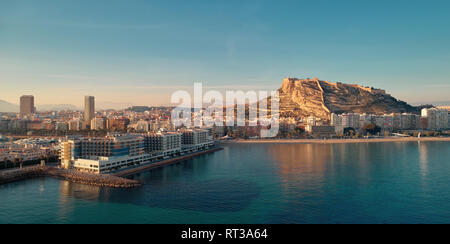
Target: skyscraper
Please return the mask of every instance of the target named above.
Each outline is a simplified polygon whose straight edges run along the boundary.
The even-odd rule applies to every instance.
[[[20,97],[20,114],[23,115],[28,115],[32,114],[36,112],[36,110],[34,106],[34,96],[30,95],[25,95]]]
[[[90,127],[91,123],[91,121],[95,116],[95,98],[92,96],[85,96],[85,102],[84,119],[86,127]]]

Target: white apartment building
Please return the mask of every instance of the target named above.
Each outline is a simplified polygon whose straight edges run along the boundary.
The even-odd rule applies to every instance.
[[[113,172],[118,170],[132,167],[147,163],[156,158],[148,154],[143,154],[141,155],[133,156],[111,157],[96,157],[94,156],[88,159],[78,159],[74,161],[74,169],[79,171],[97,174],[105,174]]]
[[[342,124],[344,128],[350,128],[359,129],[360,127],[360,114],[354,113],[348,113],[346,114],[342,114]]]
[[[430,130],[438,130],[445,129],[449,128],[449,120],[448,118],[449,114],[448,110],[445,109],[429,108],[430,109],[424,108],[421,112],[423,118],[426,118],[427,124],[427,129]]]

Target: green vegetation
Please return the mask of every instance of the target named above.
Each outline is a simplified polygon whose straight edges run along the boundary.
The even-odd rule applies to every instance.
[[[381,132],[381,128],[378,126],[372,123],[365,125],[363,129],[366,135],[377,135]]]

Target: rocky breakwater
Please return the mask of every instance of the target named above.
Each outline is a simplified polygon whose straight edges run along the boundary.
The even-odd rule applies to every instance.
[[[21,169],[12,170],[0,173],[0,184],[3,184],[15,181],[23,180],[31,178],[42,177],[48,177],[48,176],[63,180],[66,180],[75,183],[102,187],[119,188],[130,188],[137,187],[141,185],[138,181],[131,180],[115,176],[109,175],[99,175],[80,172],[71,170],[67,170],[53,167],[44,167],[34,166]]]

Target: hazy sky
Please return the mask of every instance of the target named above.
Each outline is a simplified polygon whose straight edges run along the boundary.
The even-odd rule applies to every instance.
[[[18,104],[20,94],[35,94],[37,104],[71,103],[81,107],[84,95],[94,95],[97,101],[144,105],[168,104],[172,91],[192,88],[194,82],[201,82],[210,88],[251,89],[277,89],[284,77],[317,77],[324,80],[354,83],[386,89],[391,94],[410,103],[434,101],[450,101],[450,1],[363,1],[325,1],[203,0],[158,1],[66,0],[0,0],[0,99]]]

